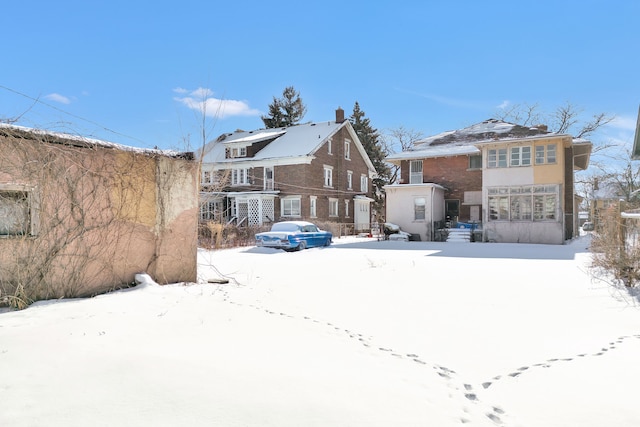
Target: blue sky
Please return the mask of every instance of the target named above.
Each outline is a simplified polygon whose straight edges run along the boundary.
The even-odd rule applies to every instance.
[[[369,2],[328,0],[316,3],[293,1],[268,2],[256,1],[219,2],[184,0],[179,2],[93,1],[25,1],[3,4],[2,36],[5,55],[0,74],[0,119],[20,117],[19,125],[70,132],[134,146],[185,149],[201,144],[202,118],[189,101],[209,100],[208,112],[214,114],[222,104],[222,114],[207,119],[206,130],[209,139],[236,129],[252,130],[264,127],[260,117],[287,85],[296,87],[308,109],[304,121],[331,121],[338,106],[349,116],[356,101],[380,133],[401,126],[429,135],[459,128],[493,117],[504,105],[537,104],[542,111],[549,111],[568,102],[582,109],[584,118],[603,111],[618,117],[593,139],[631,146],[640,102],[640,2],[632,0],[563,0],[528,2],[500,1],[429,1]]]

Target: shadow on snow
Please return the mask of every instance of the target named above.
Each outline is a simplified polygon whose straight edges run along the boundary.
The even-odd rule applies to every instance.
[[[377,241],[373,240],[358,242],[337,244],[330,247],[335,250],[361,249],[378,250],[427,251],[431,252],[425,256],[460,258],[470,258],[541,259],[573,260],[577,253],[589,253],[589,237],[584,236],[562,245],[529,244],[521,243],[460,243]]]

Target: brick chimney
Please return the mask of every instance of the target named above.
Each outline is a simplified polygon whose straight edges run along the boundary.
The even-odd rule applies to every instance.
[[[336,123],[343,123],[345,120],[344,114],[344,110],[339,107],[337,108],[335,112],[336,116]]]

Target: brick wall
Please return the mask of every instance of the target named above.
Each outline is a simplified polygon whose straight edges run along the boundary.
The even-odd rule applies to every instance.
[[[274,172],[274,176],[276,183],[276,189],[280,191],[279,198],[291,195],[302,195],[301,206],[303,220],[326,221],[348,223],[353,223],[354,217],[354,210],[353,196],[360,194],[371,196],[371,179],[368,180],[368,193],[360,192],[360,179],[362,174],[368,175],[368,171],[365,161],[361,156],[347,130],[343,127],[332,138],[330,155],[326,143],[315,152],[311,164],[301,165],[277,166]],[[334,168],[332,174],[333,184],[331,188],[325,188],[324,183],[324,168],[325,164]],[[338,198],[338,217],[329,216],[329,198]],[[317,196],[317,218],[310,218],[310,196]],[[345,139],[350,140],[350,160],[345,159]],[[352,189],[348,190],[347,177],[347,171],[352,171]],[[349,216],[345,217],[345,200],[349,200]],[[280,205],[279,200],[276,204],[276,217],[280,219]]]
[[[460,200],[460,210],[459,221],[468,221],[470,216],[470,207],[467,205],[463,205],[465,191],[482,191],[482,169],[468,169],[469,163],[469,159],[467,155],[460,155],[460,156],[429,158],[423,160],[423,183],[435,183],[445,187],[445,199],[450,200]],[[401,167],[401,175],[402,183],[409,183],[409,161],[403,161]]]

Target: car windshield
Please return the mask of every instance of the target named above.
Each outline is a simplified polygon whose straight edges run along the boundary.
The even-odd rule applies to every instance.
[[[285,231],[299,231],[300,227],[296,224],[292,223],[277,223],[272,225],[271,231],[276,231],[280,232]]]

